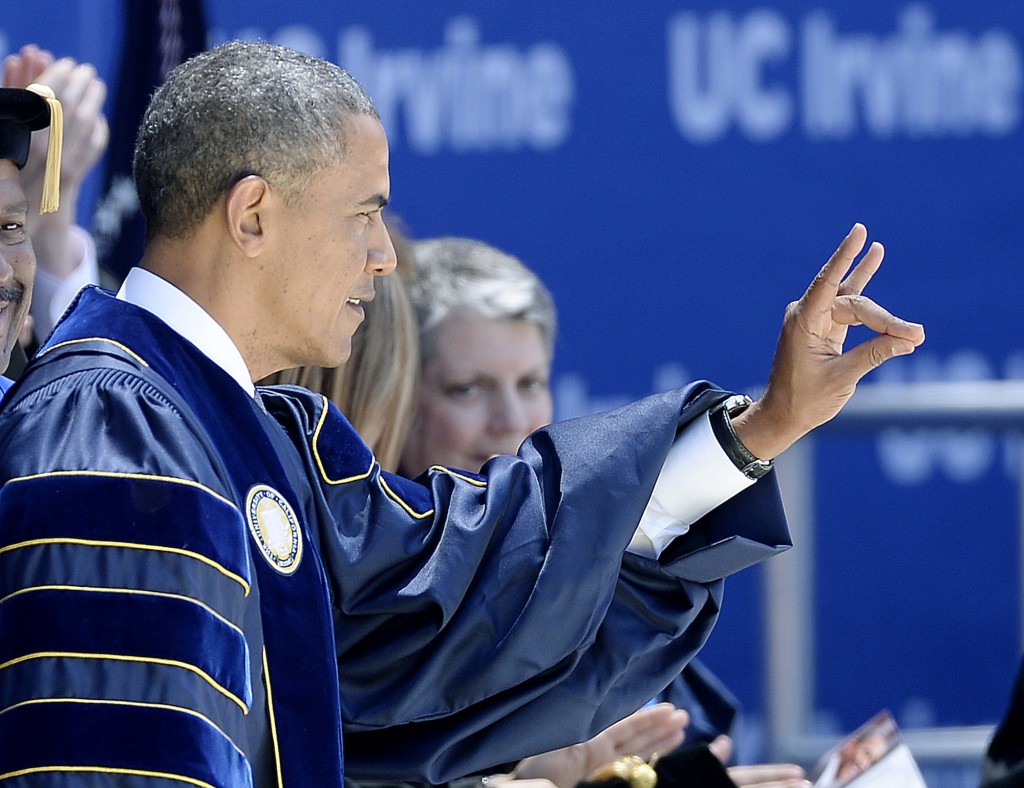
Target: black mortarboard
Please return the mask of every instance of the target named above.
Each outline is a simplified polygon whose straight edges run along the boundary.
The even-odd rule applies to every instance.
[[[45,86],[34,84],[25,89],[17,88],[0,88],[0,159],[12,160],[19,169],[24,167],[28,157],[32,132],[51,126],[44,181],[41,213],[56,210],[59,202],[59,180],[63,125],[62,109],[52,90]]]

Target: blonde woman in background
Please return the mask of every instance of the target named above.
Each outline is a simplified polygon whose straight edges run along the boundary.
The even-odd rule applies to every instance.
[[[550,380],[558,318],[552,296],[540,279],[516,257],[474,239],[446,237],[413,242],[406,253],[413,267],[407,281],[418,324],[420,366],[412,428],[399,465],[403,475],[414,476],[437,464],[476,472],[493,456],[516,453],[529,434],[551,422],[554,416]],[[809,785],[798,765],[786,764],[722,767],[731,757],[732,741],[726,734],[738,709],[734,698],[716,677],[695,659],[663,694],[667,708],[686,707],[687,742],[708,743],[710,752],[691,746],[664,760],[659,787],[727,785],[774,788]],[[513,769],[516,777],[552,779],[560,788],[570,788],[607,762],[626,755],[664,755],[683,741],[681,727],[671,740],[667,735],[646,750],[635,740],[619,740],[621,746],[608,750],[597,739],[622,736],[613,726],[588,743],[523,760]],[[650,706],[617,723],[641,729]]]

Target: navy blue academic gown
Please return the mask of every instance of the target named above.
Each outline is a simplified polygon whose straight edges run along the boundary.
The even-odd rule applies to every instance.
[[[0,398],[2,398],[4,394],[13,383],[11,380],[1,375],[0,376]]]
[[[442,780],[588,737],[645,702],[677,675],[707,638],[719,610],[724,576],[790,545],[776,485],[768,477],[704,517],[656,562],[624,553],[677,429],[726,395],[705,383],[649,399],[610,414],[554,425],[528,439],[517,458],[497,458],[482,477],[436,468],[415,482],[383,473],[344,417],[322,397],[298,388],[265,388],[255,400],[196,349],[147,312],[93,287],[84,291],[0,407],[0,775],[22,774],[35,786],[47,774],[59,784],[146,784],[162,778],[200,785],[340,785],[343,761],[354,778]]]
[[[719,736],[731,734],[733,726],[740,709],[738,700],[716,675],[699,660],[695,658],[687,665],[679,676],[656,698],[660,701],[667,701],[690,712],[690,722],[686,730],[686,745],[710,743]]]

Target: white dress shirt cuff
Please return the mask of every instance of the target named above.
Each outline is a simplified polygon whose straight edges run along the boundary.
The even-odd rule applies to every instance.
[[[713,509],[754,483],[739,470],[726,454],[712,432],[708,415],[704,414],[682,430],[668,454],[647,507],[627,551],[650,558],[657,558],[674,538],[685,534],[692,524]]]

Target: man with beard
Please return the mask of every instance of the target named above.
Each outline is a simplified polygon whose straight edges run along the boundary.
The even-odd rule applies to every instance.
[[[42,211],[49,212],[57,208],[56,187],[60,165],[59,159],[62,125],[56,120],[61,116],[59,103],[45,95],[47,89],[34,85],[28,89],[0,88],[0,373],[5,372],[29,310],[36,267],[36,258],[25,228],[29,208],[19,172],[27,162],[32,132],[51,126],[51,111],[54,119],[44,192]],[[0,374],[0,397],[6,392],[12,382]]]

